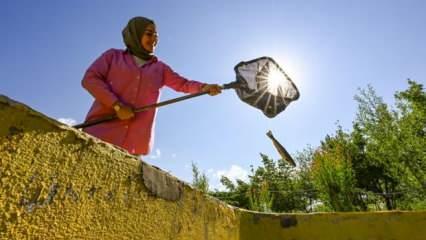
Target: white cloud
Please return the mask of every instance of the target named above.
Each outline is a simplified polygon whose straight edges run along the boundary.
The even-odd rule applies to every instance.
[[[208,169],[207,173],[213,177],[211,184],[210,189],[217,189],[220,191],[224,191],[225,187],[219,182],[221,177],[224,176],[226,177],[235,183],[237,179],[243,180],[244,181],[248,181],[248,171],[237,165],[231,165],[230,169],[226,169],[215,171],[212,169]]]
[[[220,179],[223,175],[233,181],[237,180],[235,179],[240,179],[244,181],[248,180],[248,172],[244,169],[241,167],[237,165],[232,165],[229,169],[225,170],[221,170],[217,171],[214,175],[218,178]]]
[[[76,125],[77,123],[77,121],[71,118],[58,118],[57,120],[60,122],[70,126]]]

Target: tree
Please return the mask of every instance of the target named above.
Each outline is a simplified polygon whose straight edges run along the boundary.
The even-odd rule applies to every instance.
[[[250,209],[255,211],[266,212],[272,212],[273,196],[269,190],[268,184],[265,180],[264,182],[262,182],[258,188],[252,186],[248,192],[249,196]]]
[[[312,201],[312,194],[311,189],[306,190],[298,188],[304,186],[300,181],[302,180],[298,177],[299,170],[289,165],[287,161],[280,159],[276,161],[264,154],[260,154],[262,161],[262,165],[255,170],[252,167],[252,175],[249,176],[251,189],[256,193],[258,193],[258,198],[267,200],[271,200],[271,210],[275,212],[285,212],[304,211],[308,211],[308,207]],[[261,197],[267,187],[271,197]],[[303,156],[299,155],[294,159],[298,160]]]
[[[352,157],[350,136],[347,134],[339,127],[335,136],[327,136],[321,144],[320,148],[314,153],[313,160],[313,175],[316,188],[319,190],[319,198],[325,205],[329,209],[335,211],[352,211],[357,210],[358,201],[355,188],[356,182],[352,168]]]
[[[206,175],[204,173],[200,173],[199,169],[198,168],[195,163],[192,163],[192,167],[193,177],[192,186],[197,189],[201,191],[201,192],[208,193],[209,187],[208,179]]]
[[[237,179],[235,184],[226,177],[222,177],[221,182],[228,190],[221,192],[217,191],[211,194],[235,206],[261,211],[285,212],[306,211],[312,211],[314,205],[319,202],[323,204],[324,210],[341,211],[362,211],[388,209],[426,209],[426,94],[422,85],[408,79],[408,89],[395,93],[396,109],[392,109],[379,97],[371,86],[360,90],[355,99],[358,103],[358,108],[352,131],[345,132],[339,125],[334,135],[327,135],[317,149],[309,147],[302,151],[297,153],[295,159],[298,165],[295,169],[282,159],[274,160],[264,154],[260,154],[262,164],[255,169],[252,165],[248,183]]]
[[[401,147],[401,160],[403,164],[408,170],[409,174],[405,175],[403,179],[404,187],[408,190],[404,196],[404,207],[408,209],[417,208],[417,205],[423,205],[423,209],[426,205],[426,121],[426,93],[423,88],[423,85],[419,84],[412,80],[408,79],[409,88],[406,90],[395,94],[397,110],[397,122],[399,129],[399,133],[398,137]]]
[[[313,200],[312,183],[303,181],[310,179],[308,167],[308,162],[310,161],[309,154],[304,152],[298,154],[295,159],[304,162],[303,174],[300,178],[297,173],[299,170],[293,168],[285,161],[281,159],[275,161],[266,155],[260,153],[262,165],[256,168],[251,167],[251,174],[248,183],[238,179],[235,184],[226,177],[221,177],[221,182],[227,189],[227,191],[217,191],[210,194],[232,205],[258,211],[275,212],[309,211],[309,208]],[[299,186],[309,188],[309,191],[298,189]]]
[[[357,174],[358,179],[366,177],[370,182],[360,181],[361,187],[367,190],[381,194],[383,196],[387,209],[391,210],[396,208],[396,200],[401,195],[393,195],[398,191],[401,184],[401,177],[406,173],[402,167],[400,155],[400,145],[398,139],[398,127],[396,121],[396,114],[390,111],[388,105],[383,102],[382,98],[378,97],[372,87],[368,85],[368,89],[360,89],[360,94],[354,97],[358,102],[358,110],[356,119],[354,123],[355,134],[362,135],[363,141],[365,141],[364,156],[363,161],[358,163],[361,167],[356,166]]]
[[[380,195],[383,199],[387,209],[410,208],[407,202],[412,202],[410,193],[415,192],[414,196],[423,192],[424,198],[425,180],[425,148],[424,127],[426,123],[425,110],[426,106],[425,93],[421,85],[409,80],[409,89],[396,94],[397,110],[391,110],[375,92],[371,85],[354,98],[358,101],[358,110],[357,117],[354,123],[353,140],[359,151],[355,158],[353,167],[360,187]]]
[[[403,153],[404,164],[408,167],[418,183],[424,187],[426,187],[426,178],[425,180],[426,167],[426,94],[423,89],[422,85],[408,79],[409,89],[395,94],[397,101],[397,105],[399,112],[398,124],[400,128],[400,141],[403,142],[405,147]]]
[[[222,176],[220,182],[225,186],[226,190],[227,191],[216,191],[211,193],[211,195],[231,205],[242,208],[246,209],[250,209],[249,197],[248,194],[250,186],[249,183],[247,183],[241,180],[237,179],[235,184],[228,178],[226,176]]]

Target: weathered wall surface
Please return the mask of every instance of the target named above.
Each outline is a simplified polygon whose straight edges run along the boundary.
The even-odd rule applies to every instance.
[[[208,198],[172,177],[107,144],[98,141],[81,132],[60,124],[20,104],[0,95],[0,239],[159,239],[210,239],[239,239],[239,221],[234,209],[216,200]]]
[[[295,214],[262,214],[245,211],[241,211],[240,222],[240,238],[245,240],[268,239],[311,240],[395,240],[426,240],[426,212],[397,212],[333,213]]]
[[[226,240],[283,239],[317,240],[344,239],[358,240],[365,239],[406,239],[415,240],[426,239],[426,212],[341,213],[303,214],[263,214],[237,209],[199,193],[175,178],[154,167],[140,161],[117,148],[57,122],[21,104],[0,95],[0,239],[165,239]]]

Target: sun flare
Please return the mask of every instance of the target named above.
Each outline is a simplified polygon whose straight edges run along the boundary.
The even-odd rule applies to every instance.
[[[278,95],[278,89],[283,87],[283,84],[286,82],[282,80],[286,78],[285,77],[283,73],[277,69],[271,69],[267,77],[267,82],[268,86],[267,91],[274,95]]]

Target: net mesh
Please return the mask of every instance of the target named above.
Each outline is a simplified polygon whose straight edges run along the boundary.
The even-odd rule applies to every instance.
[[[235,89],[237,94],[242,101],[261,110],[267,117],[273,118],[281,112],[293,101],[299,99],[299,92],[297,88],[290,78],[272,58],[268,57],[263,57],[245,62],[241,62],[235,66],[236,77],[238,82],[245,87]]]

